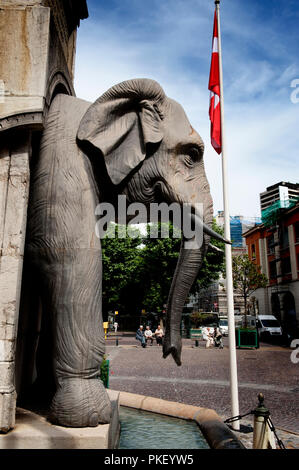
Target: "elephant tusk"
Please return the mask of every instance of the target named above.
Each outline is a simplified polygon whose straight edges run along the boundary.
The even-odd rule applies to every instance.
[[[203,232],[209,235],[213,238],[225,243],[231,245],[231,241],[228,240],[223,237],[219,234],[213,230],[206,224],[195,214],[192,213],[191,216],[193,220],[194,218],[195,223],[198,224],[202,225]]]
[[[203,229],[204,233],[205,233],[209,235],[213,238],[223,242],[231,245],[231,241],[230,241],[226,239],[216,232],[212,230],[209,226],[204,223],[203,224]]]
[[[221,249],[210,243],[209,243],[208,247],[213,251],[220,252],[220,253],[224,253],[225,252]]]

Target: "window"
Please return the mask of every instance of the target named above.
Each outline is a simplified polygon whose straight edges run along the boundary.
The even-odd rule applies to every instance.
[[[275,279],[277,278],[276,261],[271,261],[269,264],[270,279]]]
[[[262,319],[261,322],[264,327],[280,327],[280,325],[277,320],[273,320],[269,319],[271,320]]]
[[[252,244],[251,247],[251,256],[254,261],[256,258],[255,245],[256,244]]]
[[[268,237],[267,238],[267,248],[268,254],[274,254],[274,236],[273,234]]]
[[[295,238],[295,243],[299,243],[299,222],[297,222],[294,224]]]
[[[286,257],[281,260],[281,266],[282,274],[285,275],[291,273],[291,268],[290,257]]]
[[[288,228],[287,226],[283,226],[282,229],[281,234],[281,238],[280,240],[282,249],[283,248],[287,248],[289,245]]]

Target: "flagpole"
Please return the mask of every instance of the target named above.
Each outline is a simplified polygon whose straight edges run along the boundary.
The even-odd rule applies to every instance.
[[[236,343],[235,336],[234,307],[233,288],[232,263],[232,250],[230,244],[225,244],[225,251],[226,273],[226,286],[228,317],[229,341],[230,373],[231,405],[232,416],[239,416],[238,382],[237,373]],[[215,0],[216,11],[218,27],[218,39],[219,61],[220,95],[221,129],[222,167],[223,189],[224,219],[224,236],[227,240],[231,240],[230,228],[229,205],[227,175],[227,167],[224,124],[224,109],[223,86],[222,54],[221,43],[220,18],[220,0]],[[233,430],[239,430],[240,428],[239,420],[232,423]]]

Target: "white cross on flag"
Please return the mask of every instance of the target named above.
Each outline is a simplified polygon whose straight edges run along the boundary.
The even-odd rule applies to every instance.
[[[222,151],[221,140],[221,123],[220,100],[220,86],[219,63],[218,36],[218,27],[216,11],[215,10],[214,21],[211,66],[210,70],[209,85],[208,87],[210,91],[210,101],[209,114],[211,122],[211,143],[214,148],[219,155]]]

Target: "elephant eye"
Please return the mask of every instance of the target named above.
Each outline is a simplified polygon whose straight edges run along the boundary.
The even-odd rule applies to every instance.
[[[191,156],[189,155],[185,155],[185,156],[184,160],[186,165],[188,166],[192,166],[194,162]]]
[[[201,154],[199,150],[195,147],[189,147],[187,151],[185,157],[185,162],[187,166],[191,166],[195,163],[199,161],[201,157]]]

